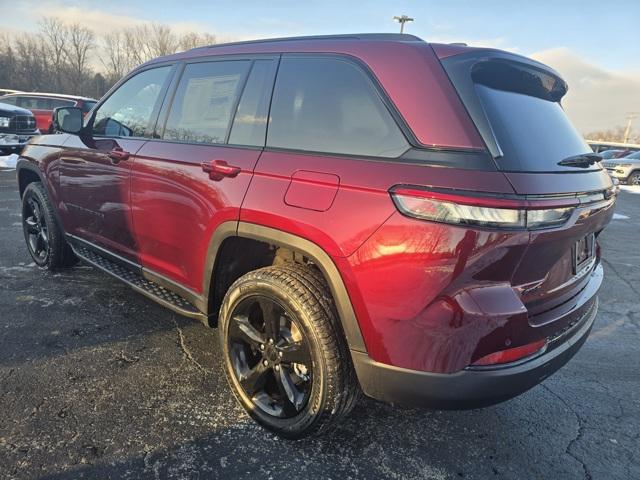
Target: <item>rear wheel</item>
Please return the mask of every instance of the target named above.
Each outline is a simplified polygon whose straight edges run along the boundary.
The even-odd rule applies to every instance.
[[[66,241],[62,232],[55,220],[53,209],[50,203],[43,185],[39,182],[34,182],[27,185],[22,198],[22,217],[23,231],[29,252],[35,263],[41,268],[52,270],[72,265],[78,261]]]
[[[627,183],[630,185],[640,185],[640,171],[636,171],[631,174],[628,178]]]
[[[353,407],[359,391],[348,350],[337,318],[327,302],[326,284],[319,286],[310,272],[307,280],[304,276],[307,267],[273,266],[248,273],[235,282],[227,293],[220,311],[220,338],[225,364],[225,369],[231,388],[250,416],[266,428],[284,437],[294,439],[326,431],[334,426]]]

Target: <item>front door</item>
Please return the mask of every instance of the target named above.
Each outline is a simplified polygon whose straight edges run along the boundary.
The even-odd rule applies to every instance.
[[[92,121],[91,133],[80,136],[72,135],[66,142],[60,156],[60,186],[62,202],[61,215],[66,232],[101,246],[134,262],[138,263],[136,242],[133,230],[130,203],[130,172],[136,154],[147,140],[153,128],[159,107],[170,79],[172,66],[163,66],[141,71],[128,79],[99,106]]]

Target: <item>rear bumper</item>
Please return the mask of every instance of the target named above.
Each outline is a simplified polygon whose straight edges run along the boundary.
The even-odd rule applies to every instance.
[[[468,368],[452,374],[443,374],[424,372],[406,369],[380,363],[373,360],[365,353],[352,352],[352,356],[359,381],[365,394],[379,400],[407,405],[443,409],[464,409],[484,407],[510,399],[535,386],[560,368],[570,360],[586,341],[596,317],[598,306],[597,297],[594,297],[592,305],[574,325],[551,342],[546,352],[532,359],[492,368]]]

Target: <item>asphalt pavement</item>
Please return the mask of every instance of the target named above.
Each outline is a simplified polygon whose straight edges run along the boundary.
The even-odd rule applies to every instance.
[[[235,402],[222,373],[216,331],[165,310],[102,273],[83,265],[54,275],[37,269],[28,255],[22,234],[15,172],[0,172],[0,479],[212,478],[455,479],[640,479],[640,199],[640,192],[621,191],[614,220],[601,238],[606,276],[596,325],[587,343],[570,363],[539,386],[513,400],[493,407],[470,411],[436,411],[402,408],[364,399],[335,433],[302,443],[282,440],[256,426]]]

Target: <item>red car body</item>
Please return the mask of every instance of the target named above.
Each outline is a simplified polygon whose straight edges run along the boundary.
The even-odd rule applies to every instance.
[[[36,119],[36,127],[43,133],[51,133],[53,109],[61,107],[74,107],[81,108],[85,114],[89,112],[93,106],[97,103],[97,100],[91,98],[71,95],[33,92],[17,92],[2,97],[2,103],[7,103],[21,107],[31,111]]]
[[[398,117],[414,158],[384,159],[274,148],[184,143],[164,140],[158,130],[148,138],[85,138],[75,135],[45,136],[33,142],[22,154],[18,171],[22,191],[35,171],[44,180],[68,238],[101,248],[136,265],[194,304],[203,315],[215,317],[217,302],[213,286],[226,242],[239,238],[293,249],[317,262],[330,284],[363,392],[380,399],[450,408],[495,403],[530,388],[565,363],[584,342],[593,322],[602,275],[598,249],[594,243],[587,271],[575,272],[576,247],[583,239],[599,233],[612,218],[614,197],[610,176],[596,163],[585,168],[557,167],[557,171],[495,168],[492,141],[473,115],[454,73],[466,60],[494,58],[525,63],[523,58],[493,50],[364,36],[248,43],[197,49],[147,63],[141,70],[162,64],[181,69],[183,63],[219,58],[270,58],[277,62],[286,55],[331,55],[352,60],[370,73]],[[421,219],[399,207],[403,197],[407,202],[440,201],[473,206],[538,211],[568,208],[570,214],[563,223],[546,228],[494,228]],[[449,161],[448,155],[456,155],[454,165],[418,160],[426,154]],[[477,158],[486,158],[490,169],[466,165]],[[550,69],[527,60],[536,69],[554,74]]]

